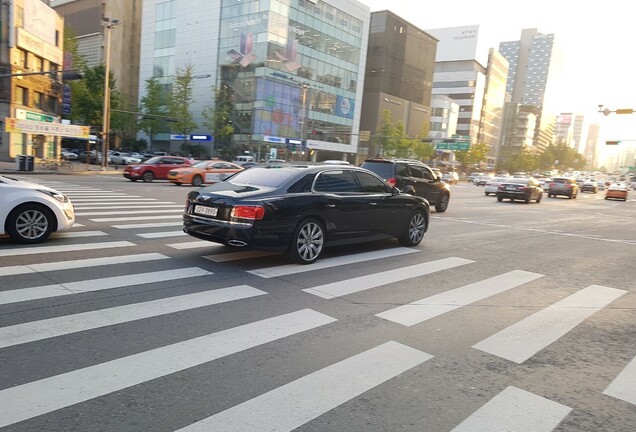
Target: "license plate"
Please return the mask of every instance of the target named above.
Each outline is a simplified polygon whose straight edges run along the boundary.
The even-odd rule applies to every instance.
[[[218,208],[196,205],[194,209],[194,212],[198,214],[202,214],[208,216],[217,216],[218,210]]]
[[[516,190],[517,188],[513,186],[510,186],[505,189],[507,190]]]

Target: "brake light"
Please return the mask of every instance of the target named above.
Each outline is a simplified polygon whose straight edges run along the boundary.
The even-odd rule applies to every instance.
[[[394,178],[389,178],[388,180],[387,178],[387,182],[391,187],[395,187],[397,183],[396,179]]]
[[[232,209],[230,217],[234,218],[255,220],[259,220],[263,218],[265,212],[264,207],[260,206],[236,206]]]

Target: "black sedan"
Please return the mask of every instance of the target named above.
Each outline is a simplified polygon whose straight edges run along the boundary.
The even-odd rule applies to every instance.
[[[428,228],[430,208],[428,202],[423,198],[402,193],[368,170],[352,166],[343,167],[330,165],[271,168],[255,167],[240,172],[221,182],[189,192],[184,213],[184,231],[191,236],[230,246],[260,250],[287,252],[294,261],[301,264],[309,264],[318,259],[325,247],[396,237],[402,245],[413,246],[419,244]]]
[[[496,193],[497,199],[500,203],[503,199],[518,200],[522,200],[529,204],[531,200],[536,200],[537,203],[541,202],[542,197],[544,192],[539,182],[532,178],[511,178],[500,184]]]

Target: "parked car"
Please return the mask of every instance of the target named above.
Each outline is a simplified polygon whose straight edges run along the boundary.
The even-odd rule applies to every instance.
[[[456,184],[459,182],[459,177],[457,173],[455,172],[446,172],[448,173],[443,173],[442,177],[442,181],[443,181],[451,185]]]
[[[77,153],[64,149],[62,149],[61,152],[61,156],[63,159],[71,161],[72,160],[78,160],[79,156]]]
[[[487,181],[484,188],[484,192],[487,197],[491,194],[496,195],[499,185],[500,185],[506,181],[510,177],[494,177]]]
[[[43,242],[50,236],[51,232],[61,231],[71,228],[75,221],[75,215],[72,202],[67,196],[51,188],[38,184],[23,181],[0,175],[0,235],[8,234],[11,240],[18,243],[32,244]]]
[[[158,156],[149,159],[142,163],[128,165],[124,170],[123,176],[133,182],[141,179],[145,182],[151,182],[156,179],[167,179],[168,172],[173,169],[186,166],[190,166],[192,164],[190,159],[184,157],[166,156]]]
[[[242,167],[233,163],[220,160],[208,160],[198,162],[191,166],[187,167],[176,168],[169,171],[167,178],[170,182],[177,185],[188,184],[198,187],[204,184],[212,184],[221,181],[235,173],[245,169]]]
[[[496,195],[499,202],[503,201],[503,199],[518,200],[522,200],[526,203],[530,203],[533,200],[540,204],[543,194],[543,190],[539,182],[532,178],[510,178],[499,185]]]
[[[191,191],[187,196],[184,217],[184,231],[194,237],[231,246],[261,250],[287,252],[296,263],[307,264],[315,262],[323,252],[325,247],[395,237],[405,246],[414,246],[420,243],[428,227],[430,207],[428,202],[420,197],[402,193],[374,173],[362,168],[324,165],[273,168],[255,167],[240,172],[225,181]]]
[[[579,190],[579,186],[575,179],[567,177],[556,177],[552,179],[549,185],[548,193],[548,197],[555,197],[559,195],[566,196],[571,199],[577,197]]]
[[[110,154],[109,159],[110,157],[110,163],[118,165],[125,165],[132,164],[141,163],[141,158],[135,157],[129,153],[125,152],[114,151]]]
[[[473,172],[467,176],[467,181],[470,182],[474,182],[475,179],[480,176],[485,174],[479,172]]]
[[[473,183],[477,186],[485,186],[488,181],[494,176],[490,175],[480,175],[473,180]]]
[[[387,181],[389,185],[394,186],[405,193],[419,196],[425,198],[436,210],[439,213],[445,212],[448,207],[450,199],[450,190],[448,185],[439,179],[429,167],[422,162],[410,160],[373,158],[365,161],[360,166],[375,173]]]
[[[594,181],[589,180],[582,183],[581,188],[581,192],[590,192],[597,193],[598,191],[598,186],[596,182]]]
[[[620,199],[627,202],[628,196],[628,188],[627,184],[623,183],[614,183],[607,187],[605,194],[605,199]]]

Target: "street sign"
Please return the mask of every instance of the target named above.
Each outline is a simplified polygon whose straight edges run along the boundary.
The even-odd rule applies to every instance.
[[[441,142],[436,144],[436,150],[468,150],[470,146],[470,143],[466,141],[458,141],[454,142]]]
[[[190,135],[190,140],[195,141],[212,141],[213,139],[214,138],[210,135]]]
[[[20,109],[16,109],[16,119],[29,120],[34,121],[41,122],[54,123],[54,117],[52,116],[42,114],[34,112],[24,110]]]
[[[605,144],[608,145],[616,145],[620,144],[621,141],[615,140],[606,140]]]

